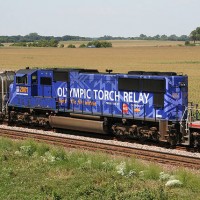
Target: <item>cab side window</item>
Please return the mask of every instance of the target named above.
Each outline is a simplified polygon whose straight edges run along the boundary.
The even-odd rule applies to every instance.
[[[16,77],[16,83],[19,84],[27,84],[28,83],[27,76],[28,75],[25,75],[21,77]]]

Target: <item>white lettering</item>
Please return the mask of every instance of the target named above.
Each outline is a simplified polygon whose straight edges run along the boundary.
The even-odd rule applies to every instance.
[[[139,98],[138,102],[142,102],[144,105],[144,99],[142,93],[139,94]]]
[[[94,92],[94,99],[97,99],[97,94],[98,90],[93,90]]]
[[[57,90],[57,95],[60,97],[62,97],[62,88],[59,87]]]
[[[133,93],[129,93],[129,102],[132,102],[133,100],[133,95],[132,97]]]
[[[104,100],[110,100],[109,97],[109,92],[106,90],[104,94]]]
[[[124,92],[124,102],[128,102],[128,95],[129,93],[128,92]]]
[[[75,88],[71,89],[73,90],[73,97],[78,98],[79,98],[79,88]]]
[[[148,102],[149,93],[145,94],[144,92],[145,104],[149,103]]]
[[[109,98],[108,96],[109,100],[114,101],[114,98],[111,96],[114,95],[114,91],[110,91],[112,92],[109,92]],[[116,101],[116,100],[115,99],[115,101]]]
[[[79,88],[71,88],[69,93],[70,97],[85,99],[91,99],[96,100],[96,99],[108,101],[120,101],[120,91],[116,91],[100,90],[83,89]],[[129,103],[129,102],[138,103],[148,104],[149,93],[144,93],[126,92],[121,93],[123,94],[122,99],[123,97],[123,101]],[[60,97],[67,97],[67,88],[63,87],[58,87],[57,90],[57,96]],[[92,95],[93,94],[95,95]]]
[[[79,98],[84,98],[82,96],[84,95],[85,98],[84,91],[83,89],[80,89],[80,93]]]
[[[118,94],[115,90],[115,101],[120,101],[120,92],[118,90]]]
[[[57,90],[57,95],[60,97],[67,97],[67,88],[63,88],[59,87]]]
[[[102,90],[99,90],[98,94],[98,98],[99,100],[103,100],[104,98],[104,94]]]
[[[89,95],[89,91],[90,93],[91,91],[89,88],[86,93],[87,99],[91,99],[91,95]]]

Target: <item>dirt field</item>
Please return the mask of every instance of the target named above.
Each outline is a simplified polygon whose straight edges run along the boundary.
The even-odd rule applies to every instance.
[[[22,68],[27,66],[34,67],[73,67],[96,68],[100,71],[105,71],[105,69],[110,68],[115,72],[126,72],[132,70],[166,71],[174,71],[185,74],[188,74],[189,78],[190,100],[200,103],[199,93],[200,91],[200,47],[189,47],[179,46],[180,42],[131,41],[113,41],[113,48],[103,49],[87,48],[83,49],[75,48],[77,49],[59,48],[18,48],[8,47],[0,48],[0,70]],[[76,45],[77,45],[83,42],[77,42]]]

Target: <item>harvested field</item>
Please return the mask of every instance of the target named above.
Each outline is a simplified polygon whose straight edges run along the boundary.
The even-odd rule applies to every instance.
[[[188,74],[189,78],[190,101],[194,101],[200,103],[199,93],[200,91],[200,47],[191,47],[177,46],[177,44],[181,44],[181,42],[167,42],[137,41],[113,41],[113,48],[104,49],[86,48],[82,49],[76,48],[77,49],[61,48],[16,48],[10,47],[0,48],[0,70],[22,68],[27,66],[34,67],[73,67],[96,68],[100,71],[104,71],[108,68],[112,68],[116,72],[126,72],[132,70],[166,71],[174,71],[185,74]],[[83,42],[77,42],[76,45],[77,45]]]
[[[127,48],[139,46],[155,46],[153,47],[160,46],[175,46],[180,45],[178,46],[184,45],[184,42],[180,41],[161,41],[143,40],[110,40],[110,41],[113,45],[114,48]],[[65,45],[66,48],[69,44],[74,44],[77,48],[78,46],[79,48],[80,44],[86,44],[89,42],[87,41],[62,41],[64,42],[59,42]]]

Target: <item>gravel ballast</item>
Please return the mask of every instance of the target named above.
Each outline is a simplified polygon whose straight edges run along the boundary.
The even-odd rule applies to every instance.
[[[88,141],[96,143],[102,143],[106,144],[115,145],[123,147],[134,148],[152,151],[161,152],[169,154],[172,154],[184,156],[198,158],[200,158],[200,153],[194,153],[180,150],[172,149],[168,149],[160,147],[155,146],[151,146],[140,144],[124,142],[120,141],[110,140],[99,139],[95,138],[80,136],[70,134],[56,133],[52,131],[46,131],[33,129],[17,127],[8,126],[4,125],[0,125],[1,130],[2,129],[13,130],[24,132],[35,133],[45,135],[53,136],[57,136],[65,138],[81,140]]]

